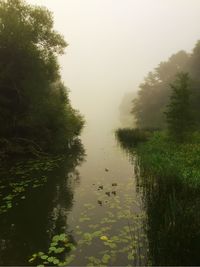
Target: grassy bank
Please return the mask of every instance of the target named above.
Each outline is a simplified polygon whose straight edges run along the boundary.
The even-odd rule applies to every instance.
[[[200,185],[200,149],[199,134],[194,134],[192,139],[193,141],[189,143],[181,143],[183,144],[176,143],[170,140],[165,133],[161,132],[156,132],[152,136],[146,143],[142,144],[138,147],[138,151],[140,166],[142,169],[147,171],[156,176],[161,177],[172,177],[173,179],[177,179],[184,183],[192,186],[196,186]]]
[[[143,198],[147,216],[147,234],[149,242],[149,257],[152,266],[168,266],[199,265],[199,249],[200,235],[199,230],[200,214],[199,210],[200,198],[200,133],[193,134],[187,143],[178,143],[170,139],[165,132],[153,132],[146,142],[139,143],[137,147],[129,146],[128,153],[137,155],[133,157],[139,162],[135,166],[137,183],[143,192]],[[127,150],[127,146],[124,148]]]
[[[129,148],[137,151],[139,165],[141,170],[143,171],[161,178],[167,178],[171,177],[189,185],[194,186],[200,185],[200,133],[194,133],[190,139],[192,141],[185,143],[178,143],[173,141],[169,138],[165,132],[149,130],[129,129],[118,129],[116,132],[116,136],[120,143],[125,149]]]

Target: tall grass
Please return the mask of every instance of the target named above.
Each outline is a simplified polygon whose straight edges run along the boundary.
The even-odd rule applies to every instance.
[[[195,134],[192,142],[188,143],[176,143],[170,140],[165,133],[159,132],[161,133],[155,133],[148,142],[139,146],[138,151],[139,159],[141,168],[148,171],[157,176],[166,178],[171,177],[174,179],[178,179],[182,182],[193,187],[194,186],[200,186],[200,149],[199,134]]]
[[[149,138],[151,135],[151,131],[149,130],[143,130],[136,128],[120,128],[116,130],[116,136],[119,141],[122,145],[126,147],[128,146],[130,147],[135,146],[142,142],[146,142]]]

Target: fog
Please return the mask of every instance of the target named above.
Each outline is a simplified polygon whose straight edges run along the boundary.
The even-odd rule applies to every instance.
[[[190,52],[199,38],[200,40],[200,18],[199,14],[200,10],[200,0],[28,0],[29,3],[45,6],[54,13],[55,29],[61,33],[65,38],[69,45],[66,50],[65,55],[60,58],[60,62],[62,69],[62,77],[65,83],[70,89],[70,98],[74,107],[78,109],[85,117],[88,127],[98,125],[100,129],[108,127],[110,128],[119,126],[119,107],[124,94],[131,91],[136,91],[146,74],[159,64],[160,61],[167,60],[170,55],[182,49]]]

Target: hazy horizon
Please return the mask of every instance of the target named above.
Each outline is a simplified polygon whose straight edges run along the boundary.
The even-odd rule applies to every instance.
[[[103,127],[107,125],[116,126],[119,124],[119,118],[118,111],[120,103],[124,94],[128,92],[137,90],[139,83],[142,81],[149,71],[153,70],[161,61],[165,61],[173,54],[180,50],[191,51],[200,36],[199,24],[200,20],[199,12],[200,8],[200,1],[196,0],[126,0],[43,0],[27,0],[28,3],[47,7],[54,15],[55,29],[64,36],[68,44],[65,55],[60,58],[60,62],[62,70],[62,78],[65,82],[66,86],[70,88],[70,98],[74,107],[80,110],[89,125],[98,122],[99,126]]]

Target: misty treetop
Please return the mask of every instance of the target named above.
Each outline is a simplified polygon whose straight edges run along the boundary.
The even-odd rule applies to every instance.
[[[170,97],[172,93],[172,88],[169,86],[175,81],[177,73],[183,72],[187,72],[191,79],[191,107],[192,105],[194,119],[197,125],[200,125],[200,58],[200,41],[198,41],[191,54],[184,51],[180,51],[170,57],[168,61],[162,62],[151,72],[147,76],[142,84],[140,85],[138,94],[134,101],[132,112],[134,114],[138,127],[143,128],[158,128],[162,129],[167,127],[165,112],[170,101]]]
[[[28,5],[24,0],[0,0],[0,126],[0,131],[1,145],[8,150],[19,150],[23,151],[28,146],[41,151],[50,152],[61,151],[65,150],[74,137],[78,135],[83,125],[83,120],[80,114],[75,110],[71,106],[68,95],[68,91],[61,80],[57,57],[64,53],[67,44],[62,36],[53,29],[53,18],[51,13],[46,8]]]
[[[190,100],[191,93],[190,84],[190,79],[188,73],[178,73],[176,79],[174,83],[170,85],[173,91],[170,97],[170,102],[165,113],[167,121],[169,133],[171,137],[173,137],[176,141],[180,141],[181,142],[185,141],[190,137],[194,127],[194,124],[192,110]]]

